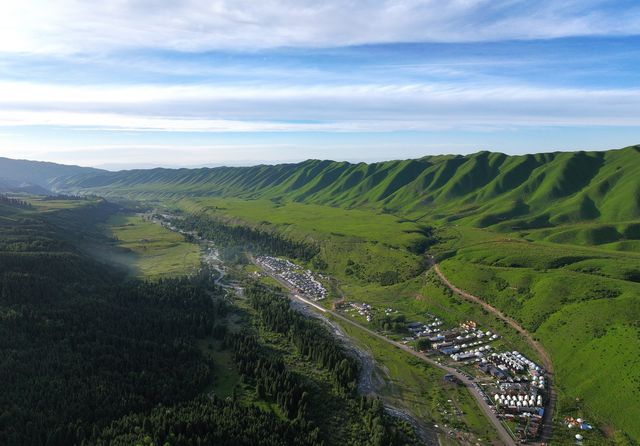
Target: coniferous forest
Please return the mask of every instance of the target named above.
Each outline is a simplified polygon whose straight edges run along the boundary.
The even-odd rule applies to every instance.
[[[178,224],[187,231],[195,231],[218,245],[227,260],[237,261],[243,259],[246,250],[256,254],[267,254],[292,257],[307,261],[313,258],[319,251],[319,247],[313,243],[290,239],[276,232],[270,232],[260,229],[249,227],[245,225],[235,225],[201,214],[189,214]]]
[[[292,310],[287,301],[275,289],[246,282],[247,307],[239,308],[223,296],[223,290],[215,285],[208,270],[186,277],[146,281],[134,278],[97,261],[74,244],[73,239],[97,238],[95,224],[118,208],[106,202],[46,213],[36,211],[22,202],[5,199],[0,204],[0,442],[5,445],[257,445],[318,445],[325,444],[378,445],[412,444],[416,439],[410,427],[386,414],[379,400],[356,395],[359,364],[320,324]],[[230,397],[222,398],[209,390],[215,377],[215,363],[199,346],[215,340],[231,355],[241,382]],[[308,376],[293,367],[282,354],[265,344],[264,335],[279,337],[316,375]],[[318,406],[326,404],[339,406],[345,427],[338,433],[328,431]],[[240,315],[243,325],[228,330],[227,319],[230,313]],[[285,249],[308,249],[273,240]],[[326,395],[318,393],[319,384],[330,390]],[[266,410],[264,404],[274,405],[278,410]],[[234,241],[243,235],[233,233]]]

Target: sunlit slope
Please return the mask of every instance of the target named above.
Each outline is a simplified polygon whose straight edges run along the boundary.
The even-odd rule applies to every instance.
[[[603,152],[573,152],[512,156],[487,151],[465,156],[442,156],[369,164],[355,164],[312,160],[297,164],[232,168],[135,171],[77,176],[57,184],[64,191],[161,199],[191,213],[203,213],[230,222],[267,228],[292,238],[322,240],[319,258],[348,294],[364,301],[425,313],[436,304],[448,311],[456,301],[417,300],[418,295],[434,299],[434,287],[420,290],[420,250],[413,249],[433,226],[438,240],[427,249],[441,261],[441,269],[454,284],[479,296],[518,321],[542,343],[553,359],[558,396],[558,414],[585,417],[607,432],[612,444],[640,438],[637,422],[638,380],[638,329],[640,269],[640,146]],[[397,269],[399,282],[392,287],[382,286],[379,275]],[[554,440],[565,439],[572,445],[573,435],[558,426]],[[358,266],[359,274],[352,274],[352,263]]]
[[[637,403],[640,398],[640,347],[638,325],[640,316],[640,253],[618,252],[598,247],[584,247],[527,241],[503,236],[490,241],[474,243],[459,243],[456,255],[443,261],[440,267],[448,278],[459,287],[478,295],[516,320],[539,340],[551,355],[555,371],[559,414],[585,417],[607,432],[615,444],[626,444],[625,435],[637,441],[640,436],[640,407]],[[567,433],[566,428],[557,428],[557,434]]]
[[[139,170],[82,174],[56,183],[58,190],[77,191],[92,191],[104,194],[136,194],[233,196],[313,203],[345,207],[363,207],[410,216],[427,215],[430,220],[441,220],[479,227],[493,226],[507,230],[520,229],[536,229],[583,222],[625,222],[640,219],[640,145],[623,149],[603,152],[564,152],[517,156],[509,156],[499,153],[481,152],[466,156],[433,156],[412,160],[391,161],[371,164],[311,160],[296,164],[283,164],[271,166]],[[635,232],[620,225],[603,239],[607,243],[629,238]],[[580,241],[589,241],[589,236],[576,234]]]

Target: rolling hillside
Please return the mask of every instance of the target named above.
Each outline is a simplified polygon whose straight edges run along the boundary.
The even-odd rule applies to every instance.
[[[517,156],[486,152],[463,156],[433,156],[417,159],[369,164],[311,160],[299,164],[205,169],[160,169],[113,172],[93,171],[48,180],[54,189],[66,193],[83,193],[157,200],[191,214],[204,212],[208,218],[280,232],[288,237],[320,241],[322,248],[316,263],[337,279],[347,295],[378,305],[390,305],[412,314],[443,310],[442,318],[460,304],[441,294],[437,285],[422,273],[421,246],[441,259],[441,269],[454,284],[479,296],[519,322],[550,352],[556,373],[559,416],[569,415],[586,417],[602,429],[611,444],[636,444],[640,439],[638,424],[640,392],[639,348],[640,292],[640,145],[602,152],[564,152]],[[573,435],[559,424],[555,428],[557,444],[574,444]],[[380,283],[379,275],[395,270],[398,281],[390,287]],[[438,237],[433,246],[430,235],[432,227]]]
[[[51,183],[56,190],[91,192],[107,195],[214,196],[231,196],[311,203],[350,208],[361,207],[412,218],[420,216],[432,220],[482,228],[490,227],[504,231],[542,229],[590,221],[591,226],[574,228],[563,234],[546,234],[564,241],[591,244],[613,243],[640,238],[638,226],[629,222],[640,218],[640,145],[602,152],[563,152],[516,156],[509,156],[499,153],[481,152],[466,156],[431,156],[413,160],[391,161],[371,164],[310,160],[297,164],[284,164],[271,166],[136,170],[115,172],[93,171],[57,179]]]
[[[24,160],[18,160],[0,157],[0,189],[4,192],[20,192],[36,194],[50,193],[51,187],[51,183],[57,179],[57,178],[83,174],[96,174],[103,171],[98,169],[76,166],[64,165],[47,162]]]

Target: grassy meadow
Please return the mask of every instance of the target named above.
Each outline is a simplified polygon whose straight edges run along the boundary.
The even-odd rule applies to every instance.
[[[75,200],[67,199],[57,199],[39,196],[29,195],[24,197],[17,195],[16,198],[24,199],[27,202],[31,204],[36,211],[41,212],[47,212],[60,210],[75,209],[89,204],[96,203],[100,199],[79,199]]]
[[[127,267],[135,275],[141,277],[155,278],[188,274],[196,270],[200,263],[200,249],[198,245],[186,241],[183,236],[144,219],[138,215],[131,215],[119,214],[110,218],[106,224],[105,229],[109,236],[115,240],[115,249],[111,252],[104,254],[110,260]]]
[[[305,240],[318,244],[321,248],[321,258],[328,263],[327,271],[337,277],[345,280],[350,278],[345,273],[349,261],[353,262],[353,275],[364,282],[377,281],[385,271],[394,271],[403,279],[411,278],[421,271],[423,261],[420,256],[411,253],[406,249],[420,240],[420,224],[400,219],[392,215],[380,214],[365,210],[349,210],[331,207],[298,203],[279,203],[268,200],[255,200],[207,198],[189,198],[166,202],[172,207],[188,213],[204,212],[209,216],[223,219],[232,224],[247,224],[267,230],[276,231],[294,239]]]
[[[636,423],[640,373],[638,332],[640,284],[634,281],[640,266],[640,253],[622,251],[605,246],[550,242],[552,231],[508,232],[431,221],[441,241],[431,251],[442,258],[441,269],[454,284],[482,297],[517,320],[537,337],[551,354],[555,369],[559,400],[557,416],[573,415],[586,417],[610,436],[606,441],[625,443],[625,437],[640,438]],[[501,334],[501,344],[510,349],[517,349],[536,361],[536,355],[514,330],[476,306],[452,295],[431,272],[426,272],[420,257],[407,249],[419,239],[423,220],[411,221],[389,214],[298,203],[214,198],[171,200],[171,205],[187,212],[206,212],[213,217],[226,219],[235,224],[248,224],[281,232],[297,239],[311,239],[321,245],[321,256],[328,264],[326,272],[337,279],[340,289],[348,300],[367,302],[378,308],[390,307],[404,314],[408,320],[424,320],[426,313],[435,314],[451,325],[470,318]],[[397,284],[381,287],[376,275],[389,270],[396,270],[404,274]],[[403,389],[419,389],[425,377],[409,379],[405,376]],[[569,441],[572,433],[558,425],[558,440]],[[400,366],[392,358],[380,358],[390,372]],[[362,269],[359,274],[346,274],[349,263]],[[426,408],[414,407],[410,409],[426,415]],[[419,400],[418,396],[405,395],[410,400]],[[565,228],[556,228],[554,233],[562,233]]]
[[[325,273],[334,277],[347,298],[400,310],[411,320],[429,312],[451,322],[473,318],[503,334],[505,343],[531,355],[517,335],[475,307],[450,295],[428,273],[420,248],[432,226],[440,242],[429,248],[452,283],[485,299],[529,329],[552,355],[560,399],[557,416],[582,415],[607,434],[610,442],[625,444],[627,438],[640,443],[640,380],[638,323],[640,312],[640,145],[599,152],[559,152],[514,156],[484,151],[464,156],[445,155],[368,164],[310,160],[298,164],[208,169],[160,169],[85,175],[61,181],[57,186],[70,192],[94,193],[155,201],[185,212],[203,212],[232,224],[255,226],[318,244]]]

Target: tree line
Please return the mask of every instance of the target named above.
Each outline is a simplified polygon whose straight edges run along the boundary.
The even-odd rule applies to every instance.
[[[34,207],[29,202],[8,196],[7,194],[0,194],[0,203],[21,208],[31,209]]]
[[[202,214],[191,214],[176,223],[180,228],[189,231],[193,231],[216,244],[225,259],[236,262],[241,261],[245,258],[245,252],[249,251],[256,254],[265,254],[290,257],[308,261],[318,254],[320,250],[317,244],[307,241],[294,240],[277,233],[243,225],[233,225],[218,219]]]
[[[290,341],[303,356],[313,361],[320,367],[330,371],[335,384],[346,394],[351,394],[356,391],[359,372],[359,363],[354,357],[347,354],[339,343],[316,322],[290,308],[288,300],[275,291],[263,285],[256,283],[252,283],[246,288],[245,293],[251,305],[256,311],[261,321],[269,330],[286,335]]]

